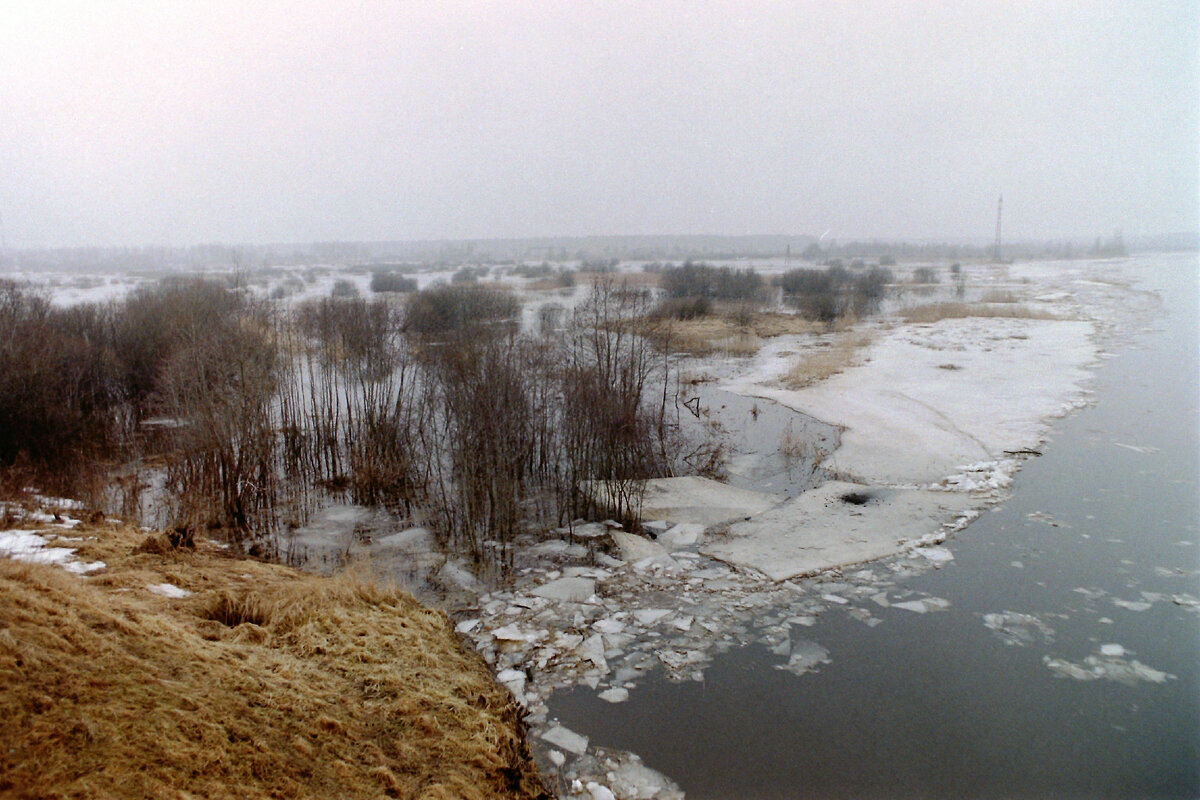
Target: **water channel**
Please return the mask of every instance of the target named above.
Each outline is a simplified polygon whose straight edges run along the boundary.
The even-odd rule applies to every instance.
[[[1200,507],[1200,280],[1196,255],[1134,259],[1126,272],[1163,298],[1163,312],[1143,331],[1118,344],[1095,378],[1096,403],[1058,422],[1041,456],[1030,460],[1016,479],[1013,496],[947,543],[956,560],[909,580],[910,587],[951,601],[945,613],[914,614],[896,607],[871,609],[885,622],[872,628],[839,609],[823,615],[803,634],[828,650],[831,662],[800,676],[773,668],[787,659],[757,645],[718,656],[702,682],[673,683],[658,675],[645,679],[621,705],[605,703],[586,687],[556,692],[550,713],[600,746],[632,751],[679,783],[689,798],[942,797],[1200,797]]]

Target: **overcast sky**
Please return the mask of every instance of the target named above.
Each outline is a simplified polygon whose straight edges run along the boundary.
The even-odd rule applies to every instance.
[[[1004,193],[1006,239],[1196,231],[1200,188],[1200,5],[1195,2],[557,2],[174,2],[61,4],[42,0],[3,0],[0,4],[0,212],[9,246],[510,237],[552,235],[711,233],[825,233],[841,238],[991,238],[998,194]]]

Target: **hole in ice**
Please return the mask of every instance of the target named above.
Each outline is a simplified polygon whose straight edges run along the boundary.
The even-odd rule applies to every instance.
[[[870,494],[859,492],[851,492],[841,495],[840,499],[844,502],[855,505],[864,505],[871,499],[872,499]]]

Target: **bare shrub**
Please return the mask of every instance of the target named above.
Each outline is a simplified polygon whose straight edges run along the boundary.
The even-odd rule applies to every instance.
[[[469,284],[430,287],[413,295],[408,304],[405,325],[406,331],[419,337],[438,339],[478,330],[482,327],[507,324],[511,329],[520,309],[519,301],[507,290]]]
[[[934,284],[939,283],[939,276],[936,269],[928,266],[914,268],[912,281],[917,284]]]
[[[690,261],[679,267],[666,267],[660,273],[662,286],[667,297],[674,298],[698,297],[727,300],[750,300],[754,298],[762,286],[761,276],[752,269],[739,270],[728,267],[718,267]]]
[[[44,296],[10,281],[0,281],[0,466],[11,466],[23,459],[35,470],[51,475],[56,471],[82,469],[88,459],[102,455],[112,442],[121,393],[111,340],[109,314],[95,305],[55,310]]]
[[[272,529],[275,521],[271,512],[276,500],[275,421],[271,412],[278,378],[279,355],[270,318],[264,306],[244,300],[233,314],[211,319],[203,329],[190,331],[162,369],[156,401],[164,413],[185,423],[173,429],[174,448],[168,460],[168,481],[177,502],[176,517],[191,527],[217,527],[235,531],[240,536],[253,536]]]
[[[358,297],[359,293],[357,285],[352,281],[345,279],[340,279],[335,281],[331,289],[330,296],[333,298],[353,298]]]
[[[791,270],[779,277],[778,282],[784,293],[784,301],[809,319],[830,324],[841,317],[852,316],[863,317],[877,310],[893,277],[889,270],[877,267],[864,274],[855,275],[841,266],[833,265],[824,270],[808,269]]]
[[[417,280],[395,272],[376,271],[372,275],[370,286],[371,290],[376,293],[402,293],[415,292],[418,287]]]
[[[686,297],[667,297],[651,312],[651,316],[658,319],[691,320],[706,316],[712,309],[712,304],[709,298],[704,296],[688,296]]]

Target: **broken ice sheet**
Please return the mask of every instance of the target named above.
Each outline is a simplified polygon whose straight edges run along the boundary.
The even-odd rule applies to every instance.
[[[931,596],[917,600],[890,603],[892,607],[900,608],[920,614],[939,611],[944,611],[950,607],[950,602],[946,599]]]
[[[983,614],[983,624],[993,632],[1007,645],[1026,646],[1040,640],[1047,643],[1052,642],[1055,632],[1051,627],[1034,615],[1009,611],[999,613]]]
[[[954,560],[954,556],[948,548],[941,546],[928,546],[914,549],[913,552],[922,556],[935,564],[944,563]]]
[[[1147,610],[1152,607],[1152,603],[1141,601],[1129,601],[1118,598],[1113,598],[1112,602],[1116,605],[1132,611],[1139,612]]]
[[[818,665],[831,663],[828,650],[817,643],[810,640],[799,639],[792,643],[789,661],[784,664],[776,665],[776,669],[787,671],[797,675],[802,675],[815,669]]]
[[[587,750],[588,738],[560,725],[555,725],[541,735],[542,739],[562,749],[577,755],[581,755]]]
[[[1101,645],[1100,653],[1089,655],[1081,662],[1072,662],[1068,660],[1043,656],[1043,663],[1057,676],[1085,682],[1096,680],[1109,680],[1131,686],[1141,682],[1161,684],[1169,680],[1175,680],[1176,676],[1153,668],[1134,659],[1128,660],[1123,657],[1126,653],[1124,647],[1114,644]]]
[[[618,703],[626,701],[629,697],[629,693],[627,689],[620,687],[614,687],[599,693],[598,697],[610,703]]]

